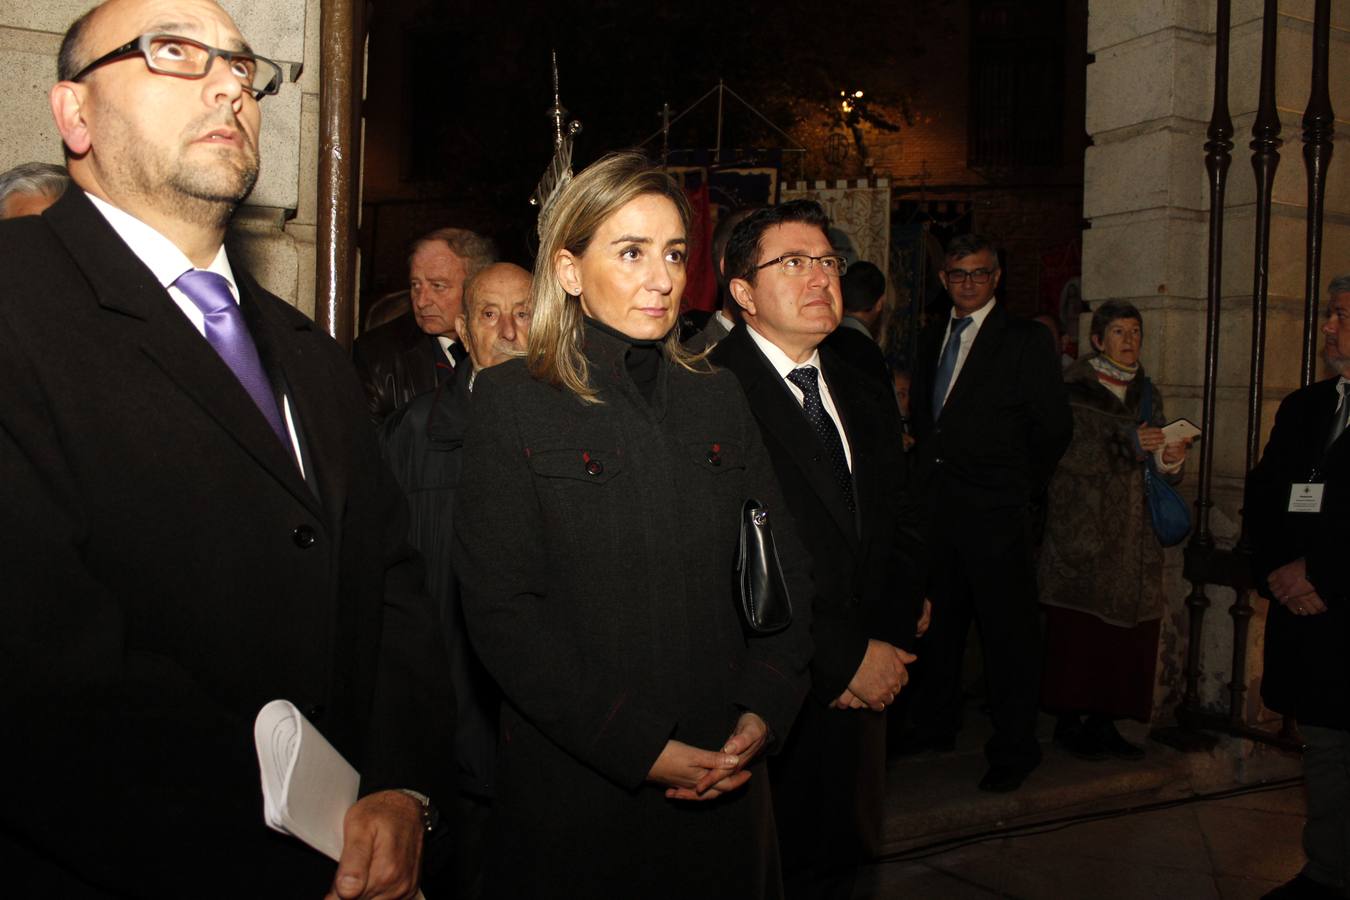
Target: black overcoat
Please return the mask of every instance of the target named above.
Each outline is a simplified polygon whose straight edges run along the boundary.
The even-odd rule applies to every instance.
[[[1346,535],[1350,533],[1350,438],[1343,434],[1328,450],[1323,450],[1338,399],[1334,377],[1294,392],[1282,402],[1261,461],[1247,477],[1243,522],[1252,547],[1254,574],[1262,594],[1269,599],[1261,696],[1268,706],[1307,725],[1350,729],[1350,571],[1345,562]],[[1266,580],[1272,571],[1299,558],[1306,560],[1307,576],[1329,608],[1325,614],[1297,617],[1272,597]],[[1321,513],[1290,513],[1288,509],[1292,485],[1316,481],[1325,485]]]
[[[267,369],[289,398],[306,464],[306,479],[230,370],[81,191],[74,187],[42,217],[0,222],[0,669],[1,755],[8,776],[0,809],[0,850],[12,896],[263,897],[322,896],[335,864],[264,825],[252,720],[263,703],[282,697],[296,703],[363,774],[363,791],[399,786],[445,797],[451,737],[446,669],[419,563],[407,545],[403,499],[379,456],[361,391],[345,355],[326,334],[235,267],[243,313]]]
[[[585,350],[602,405],[585,405],[567,391],[534,380],[518,360],[492,368],[477,378],[455,517],[455,561],[471,638],[503,692],[497,809],[486,879],[491,896],[774,896],[780,891],[776,843],[762,758],[745,789],[705,805],[671,801],[644,779],[668,739],[720,750],[744,708],[760,714],[778,737],[788,733],[806,689],[811,603],[807,569],[755,424],[734,378],[726,374],[695,374],[665,361],[649,404],[623,367],[628,343],[588,326]],[[792,627],[776,636],[745,639],[733,597],[731,576],[740,510],[747,497],[767,505],[797,612]]]

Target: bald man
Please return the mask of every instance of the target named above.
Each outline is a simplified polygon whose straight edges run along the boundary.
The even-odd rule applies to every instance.
[[[465,285],[463,310],[457,318],[456,332],[463,339],[472,368],[469,377],[457,377],[395,411],[380,428],[383,451],[395,476],[407,494],[411,510],[410,540],[426,558],[428,587],[437,601],[450,660],[457,713],[455,762],[458,780],[455,829],[456,843],[447,896],[478,896],[483,839],[495,786],[498,691],[468,642],[449,550],[454,535],[452,512],[461,463],[460,451],[474,382],[478,372],[524,353],[531,315],[531,276],[524,268],[508,263],[496,263],[471,276]]]
[[[230,17],[212,0],[111,0],[76,20],[64,38],[50,103],[74,183],[44,215],[0,221],[0,573],[0,715],[6,786],[0,816],[1,894],[17,897],[409,897],[417,890],[425,832],[433,823],[453,742],[448,669],[420,567],[407,543],[404,501],[380,459],[360,386],[343,351],[311,321],[263,289],[222,246],[227,224],[257,180],[262,100],[282,88],[280,67],[254,54]],[[265,825],[252,722],[261,706],[279,697],[291,701],[361,773],[360,798],[339,822],[344,846],[339,864]]]

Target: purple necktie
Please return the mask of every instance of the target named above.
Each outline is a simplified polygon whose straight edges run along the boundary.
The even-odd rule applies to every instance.
[[[291,449],[291,441],[273,392],[271,383],[260,361],[255,345],[243,319],[242,313],[229,288],[227,280],[219,274],[194,268],[184,273],[174,283],[205,316],[204,330],[206,339],[246,390],[286,448]]]

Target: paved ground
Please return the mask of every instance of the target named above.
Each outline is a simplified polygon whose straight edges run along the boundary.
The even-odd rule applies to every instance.
[[[957,900],[1000,897],[1027,900],[1174,898],[1185,900],[1253,900],[1294,875],[1303,863],[1299,842],[1304,810],[1302,785],[1278,786],[1300,772],[1297,758],[1228,740],[1212,753],[1183,754],[1150,741],[1143,762],[1083,762],[1064,755],[1047,743],[1045,762],[1018,792],[1002,796],[983,795],[973,787],[983,770],[978,727],[962,739],[955,754],[901,761],[890,768],[885,849],[892,859],[865,868],[856,897]],[[1062,820],[1136,807],[1176,803],[1180,805],[1072,824]],[[1200,795],[1260,785],[1276,785],[1275,790],[1193,802]],[[1128,735],[1144,741],[1141,725]],[[1018,832],[978,839],[1011,828]]]

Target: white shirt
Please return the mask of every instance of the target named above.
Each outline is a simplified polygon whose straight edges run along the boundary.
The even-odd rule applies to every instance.
[[[715,313],[714,317],[718,322],[728,333],[734,329],[736,323],[725,314],[723,310],[719,309]]]
[[[833,422],[839,433],[850,473],[852,469],[851,449],[847,435],[825,379],[821,367],[818,349],[814,350],[808,359],[800,363],[794,362],[776,345],[753,328],[746,326],[750,336],[778,374],[799,405],[804,405],[804,394],[798,386],[786,378],[795,369],[808,365],[815,367],[819,375],[817,380],[824,410]]]
[[[944,405],[951,391],[956,384],[979,330],[993,308],[996,301],[992,297],[985,305],[967,316],[972,321],[960,335],[960,343],[954,370],[938,410]],[[938,356],[940,361],[946,348],[954,318],[949,317],[947,327]]]
[[[174,283],[184,273],[196,267],[173,242],[149,225],[98,197],[86,192],[87,197],[131,250],[151,272],[166,290],[170,297],[199,333],[205,338],[205,315]],[[239,301],[238,289],[223,245],[206,271],[223,276],[237,305]],[[295,458],[303,478],[304,470],[288,395],[282,394],[282,411]]]

